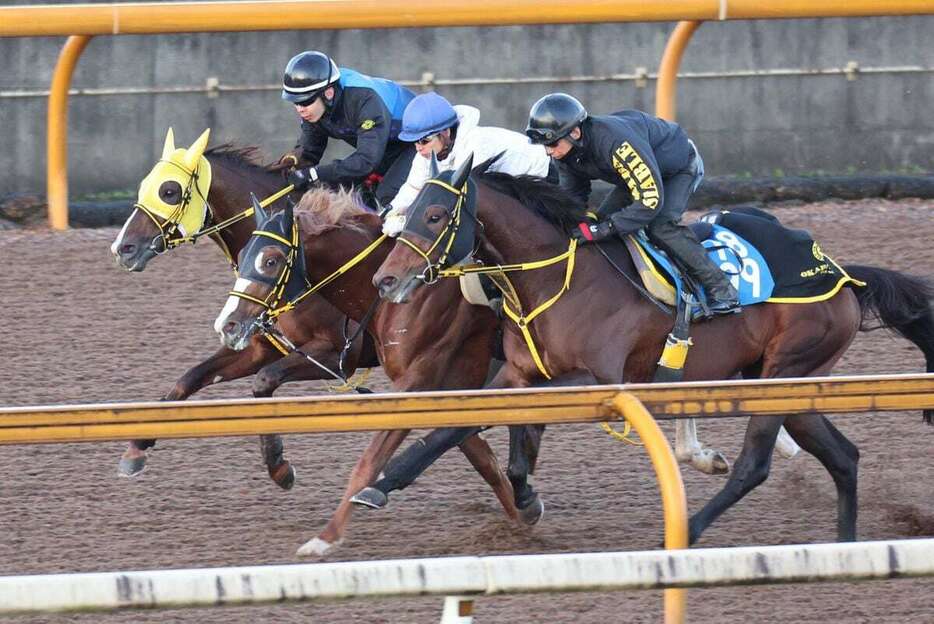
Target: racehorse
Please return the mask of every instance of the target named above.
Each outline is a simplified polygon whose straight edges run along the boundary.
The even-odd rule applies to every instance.
[[[421,292],[412,306],[385,304],[372,308],[380,300],[370,278],[391,249],[391,240],[382,234],[380,216],[363,205],[356,194],[316,188],[305,194],[294,213],[291,206],[270,215],[254,199],[255,233],[239,255],[241,270],[236,285],[214,325],[227,347],[241,349],[264,327],[267,318],[275,318],[297,298],[310,292],[306,279],[316,284],[315,291],[353,319],[365,324],[372,336],[384,371],[397,391],[478,388],[483,385],[491,365],[498,322],[489,308],[474,306],[463,298],[457,283],[451,282]],[[351,483],[336,515],[347,513],[338,521],[332,520],[323,532],[300,548],[298,555],[323,553],[343,536],[350,511],[350,495],[372,482],[410,431],[399,430],[378,433],[379,449],[371,445],[351,479]],[[533,523],[539,518],[537,512],[521,519],[514,505],[511,485],[502,473],[491,449],[477,432],[450,428],[437,431],[457,445],[492,487],[510,519]]]
[[[422,284],[436,280],[440,270],[457,264],[471,249],[482,264],[503,266],[545,258],[557,259],[541,269],[510,273],[512,309],[506,311],[516,322],[507,324],[504,345],[507,361],[489,387],[517,387],[587,383],[649,382],[674,321],[635,289],[636,269],[628,258],[621,261],[627,281],[592,247],[577,248],[566,232],[586,218],[558,188],[534,180],[481,172],[471,178],[470,161],[454,172],[446,172],[428,182],[409,210],[406,225],[396,245],[372,280],[385,300],[401,303],[413,298]],[[685,380],[728,379],[739,373],[748,378],[801,377],[827,375],[861,329],[869,318],[911,340],[925,354],[927,371],[934,372],[934,316],[929,306],[934,290],[925,280],[875,267],[847,266],[842,271],[867,285],[863,288],[838,287],[825,299],[809,303],[767,303],[745,306],[741,314],[715,318],[695,325],[684,371]],[[858,449],[823,416],[810,413],[751,418],[748,423],[743,448],[723,489],[690,519],[690,543],[694,543],[715,519],[767,478],[775,438],[783,423],[798,444],[817,458],[833,477],[838,495],[837,539],[856,540]],[[529,427],[511,427],[509,473],[520,510],[539,498],[527,482]],[[925,411],[924,420],[932,424],[934,411]]]
[[[253,228],[249,202],[250,189],[268,196],[283,186],[282,174],[258,164],[256,148],[224,145],[206,149],[209,131],[205,131],[191,147],[176,149],[171,127],[167,133],[161,158],[140,185],[138,202],[110,248],[118,265],[130,271],[144,271],[151,259],[186,242],[194,242],[202,235],[210,236],[232,261],[249,238]],[[244,350],[236,351],[224,347],[185,373],[162,400],[183,400],[207,386],[257,373],[253,386],[253,396],[268,397],[284,382],[302,380],[335,380],[331,374],[294,352],[286,356],[269,340],[257,336]],[[286,337],[331,371],[340,371],[340,355],[345,345],[344,333],[356,330],[354,323],[344,329],[344,315],[320,297],[310,297],[296,309],[281,318],[280,327]],[[261,438],[261,449],[270,476],[281,487],[288,490],[294,482],[294,468],[284,459],[281,436],[264,434]],[[365,335],[354,340],[345,353],[343,371],[348,377],[358,366],[369,367],[378,365],[372,343]],[[119,464],[119,474],[133,477],[145,469],[146,451],[156,440],[137,440],[130,442]]]

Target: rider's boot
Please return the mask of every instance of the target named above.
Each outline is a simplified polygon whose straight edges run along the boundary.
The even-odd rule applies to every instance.
[[[691,277],[703,287],[707,298],[708,308],[712,314],[729,314],[741,311],[738,293],[724,273],[709,257],[707,253],[690,228],[671,222],[652,228],[651,235],[669,254],[674,256],[685,268]]]

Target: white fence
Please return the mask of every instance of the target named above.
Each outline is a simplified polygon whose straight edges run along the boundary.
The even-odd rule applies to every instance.
[[[934,576],[934,539],[852,543],[605,553],[441,558],[288,565],[0,577],[0,614],[19,614],[240,605],[290,601],[308,601],[391,596],[450,595],[471,596],[551,591],[564,592],[727,586],[749,584],[886,579]],[[470,616],[457,616],[455,609],[446,608],[445,622],[470,622]]]

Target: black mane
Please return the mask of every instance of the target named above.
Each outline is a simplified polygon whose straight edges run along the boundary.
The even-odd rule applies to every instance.
[[[237,166],[249,168],[259,169],[266,171],[269,165],[262,163],[261,151],[259,147],[254,145],[241,146],[230,143],[225,143],[208,148],[205,152],[204,155],[224,162],[232,166]]]
[[[581,222],[587,220],[586,210],[569,194],[558,186],[538,177],[526,175],[514,176],[499,172],[475,171],[477,181],[499,192],[512,197],[531,209],[544,219],[564,232],[568,232]]]

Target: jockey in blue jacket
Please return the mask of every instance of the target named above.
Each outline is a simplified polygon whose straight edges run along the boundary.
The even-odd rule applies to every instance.
[[[312,183],[352,186],[381,179],[374,194],[380,204],[385,204],[395,196],[404,181],[415,153],[413,146],[398,139],[404,109],[414,95],[411,91],[391,81],[367,76],[347,68],[338,68],[332,59],[318,51],[307,51],[294,56],[286,66],[283,79],[282,99],[292,103],[301,119],[301,166],[290,174],[289,181],[298,190],[305,190]],[[330,137],[340,139],[357,148],[348,157],[320,165]]]
[[[703,162],[695,145],[679,125],[636,110],[627,110],[604,116],[591,116],[577,99],[563,93],[553,93],[542,98],[531,107],[526,133],[533,143],[543,145],[551,157],[557,160],[561,186],[584,205],[590,197],[592,179],[601,179],[615,186],[596,211],[602,221],[592,224],[582,224],[572,233],[582,244],[616,235],[623,236],[644,228],[650,239],[681,264],[690,276],[704,288],[710,311],[716,315],[740,311],[737,291],[717,265],[711,260],[691,229],[681,224],[680,220],[689,199],[703,178]]]

